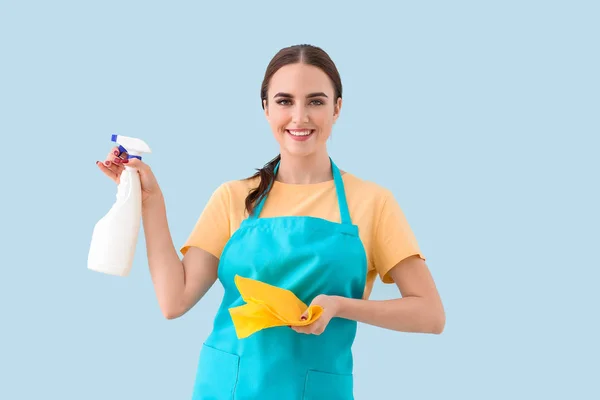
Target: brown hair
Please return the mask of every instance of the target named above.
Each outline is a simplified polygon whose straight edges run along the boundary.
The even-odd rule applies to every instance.
[[[334,88],[334,101],[342,97],[342,85],[339,73],[334,63],[326,52],[320,48],[309,44],[300,44],[281,49],[272,59],[267,67],[261,87],[260,98],[261,96],[261,104],[264,110],[264,102],[268,102],[267,92],[271,78],[281,67],[291,64],[301,63],[318,67],[329,76]],[[258,186],[249,192],[245,200],[246,209],[250,215],[254,212],[255,206],[267,195],[270,190],[275,177],[274,171],[275,167],[280,160],[280,155],[277,155],[262,168],[258,169],[256,173],[247,179],[252,179],[256,177],[260,177],[260,182]]]

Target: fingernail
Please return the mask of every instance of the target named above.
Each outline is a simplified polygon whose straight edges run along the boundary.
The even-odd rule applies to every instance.
[[[119,151],[117,150],[115,150],[114,153],[114,155],[118,156],[119,155]]]
[[[129,161],[129,159],[125,159],[121,161],[124,163],[128,163]]]
[[[110,164],[110,161],[106,161],[103,163],[107,166],[111,165]]]
[[[113,162],[117,163],[122,162],[122,160],[118,158],[115,158]]]

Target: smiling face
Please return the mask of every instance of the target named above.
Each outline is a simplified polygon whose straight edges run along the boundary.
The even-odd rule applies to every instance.
[[[283,66],[271,78],[267,95],[268,101],[264,101],[265,114],[276,139],[280,143],[281,153],[293,156],[307,156],[326,151],[326,141],[330,137],[333,124],[338,118],[342,102],[341,98],[336,99],[332,83],[327,74],[317,67],[300,63]]]

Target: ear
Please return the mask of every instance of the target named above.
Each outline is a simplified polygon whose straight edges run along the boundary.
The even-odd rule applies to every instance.
[[[339,97],[334,108],[334,118],[333,122],[335,123],[339,116],[341,111],[342,105],[342,99],[343,98]]]
[[[263,106],[266,119],[267,118],[269,117],[269,112],[267,102],[267,100],[263,100]]]

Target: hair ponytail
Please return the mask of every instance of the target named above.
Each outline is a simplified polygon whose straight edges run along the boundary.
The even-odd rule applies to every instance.
[[[262,168],[257,170],[257,173],[246,179],[252,179],[258,177],[260,177],[259,185],[255,188],[251,190],[245,200],[245,206],[249,215],[252,215],[256,207],[260,202],[269,192],[275,177],[274,171],[276,166],[280,160],[281,156],[279,154]]]

